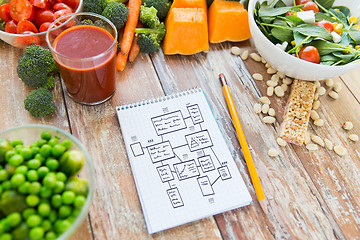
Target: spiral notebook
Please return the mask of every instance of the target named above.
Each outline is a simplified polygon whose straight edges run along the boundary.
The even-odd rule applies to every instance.
[[[221,133],[207,101],[204,92],[200,89],[194,89],[173,95],[132,104],[116,107],[117,114],[137,189],[147,227],[150,234],[250,204],[252,200]]]

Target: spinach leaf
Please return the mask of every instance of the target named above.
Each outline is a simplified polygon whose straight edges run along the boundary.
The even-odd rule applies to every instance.
[[[351,61],[355,56],[355,54],[353,53],[346,53],[346,54],[342,52],[333,52],[332,54],[337,57],[341,59],[342,60],[347,63]]]
[[[329,9],[329,13],[330,12],[336,16],[341,22],[341,23],[345,26],[343,27],[348,26],[347,18],[342,12],[334,10],[335,9]]]
[[[336,44],[346,47],[350,44],[350,38],[348,33],[344,32],[343,33],[341,36],[341,41],[338,43]]]
[[[316,2],[322,6],[327,9],[330,9],[333,5],[335,1],[336,0],[317,0]]]
[[[307,36],[317,37],[322,38],[326,40],[332,40],[332,35],[323,27],[311,24],[302,24],[298,26],[293,29]]]
[[[315,20],[316,22],[320,21],[325,20],[332,22],[336,22],[338,21],[332,18],[332,17],[325,13],[320,12],[316,12],[318,13],[315,13]]]
[[[351,28],[351,29],[347,31],[347,32],[352,40],[357,44],[360,44],[360,31],[359,31],[355,29]]]
[[[302,19],[297,17],[298,16],[288,15],[290,16],[286,16],[286,20],[291,27],[295,27],[296,26],[304,23]]]
[[[330,41],[316,40],[318,41],[314,41],[310,44],[318,49],[320,55],[325,55],[331,53],[335,51],[344,51],[345,49],[336,45],[336,44],[329,42]]]
[[[274,8],[266,5],[261,5],[261,6],[258,12],[260,17],[272,17],[282,15],[289,11],[292,7],[286,7]]]
[[[273,17],[261,17],[262,22],[265,23],[271,23],[277,18]]]
[[[329,62],[331,61],[335,63],[336,62],[340,61],[341,59],[338,57],[337,57],[330,53],[331,54],[327,54],[320,57],[320,62]]]
[[[335,6],[337,7],[333,7],[333,9],[337,9],[341,12],[347,17],[350,16],[350,12],[349,8],[348,8],[344,6]]]
[[[286,4],[281,0],[279,0],[275,5],[274,7],[277,8],[282,7],[286,7]]]
[[[294,39],[296,45],[302,44],[306,44],[311,42],[314,39],[310,38],[308,40],[304,41],[307,37],[308,36],[304,35],[297,31],[293,31],[293,35]]]
[[[274,27],[271,30],[271,32],[274,37],[282,42],[287,41],[287,42],[291,42],[293,39],[293,31],[291,30]],[[278,19],[276,20],[275,20],[273,24],[275,25],[284,26],[288,27],[287,23],[283,20]]]

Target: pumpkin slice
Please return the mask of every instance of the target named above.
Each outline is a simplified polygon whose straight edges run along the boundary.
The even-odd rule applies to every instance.
[[[171,10],[173,8],[201,8],[207,10],[207,7],[206,0],[174,0],[171,6]]]
[[[214,0],[210,7],[208,12],[209,24],[209,39],[211,43],[217,43],[226,41],[230,41],[234,42],[248,40],[251,36],[249,26],[248,17],[248,13],[242,4],[236,1]]]
[[[207,17],[206,10],[199,8],[173,8],[170,12],[165,22],[166,28],[166,34],[163,43],[163,50],[164,54],[168,55],[173,54],[178,54],[189,55],[209,50],[208,34]]]

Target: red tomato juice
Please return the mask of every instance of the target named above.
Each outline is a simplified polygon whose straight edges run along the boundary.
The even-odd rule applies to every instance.
[[[116,44],[110,49],[114,41],[113,36],[108,32],[100,27],[88,25],[80,25],[69,28],[62,33],[54,40],[53,47],[58,54],[55,59],[58,64],[60,73],[70,96],[76,100],[83,103],[99,103],[111,97],[115,90],[115,62]]]

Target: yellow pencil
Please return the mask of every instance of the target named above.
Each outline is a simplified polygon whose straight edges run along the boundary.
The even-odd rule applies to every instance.
[[[260,205],[265,213],[269,213],[268,212],[265,195],[262,189],[261,184],[252,159],[246,139],[243,131],[241,125],[235,106],[233,102],[229,88],[227,84],[226,79],[222,72],[219,76],[220,83],[222,84],[222,87],[228,107],[238,137],[243,153],[250,175],[257,197],[259,201]]]

